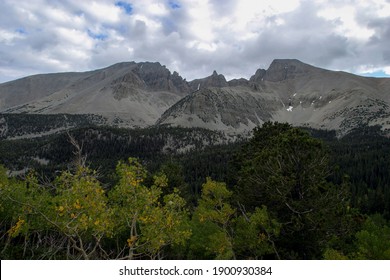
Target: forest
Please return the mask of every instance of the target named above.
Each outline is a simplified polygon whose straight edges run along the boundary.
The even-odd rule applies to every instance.
[[[143,130],[132,130],[98,127],[74,129],[66,133],[31,139],[0,140],[0,162],[3,166],[0,171],[0,259],[390,259],[390,140],[382,135],[379,127],[363,127],[338,140],[335,132],[298,128],[282,123],[266,123],[261,127],[256,128],[250,138],[231,142],[227,140],[219,141],[219,134],[210,131],[173,128],[154,128]],[[26,171],[11,176],[7,169]]]

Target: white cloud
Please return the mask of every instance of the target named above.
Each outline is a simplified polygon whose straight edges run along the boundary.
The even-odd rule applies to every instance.
[[[104,23],[116,23],[120,21],[121,11],[120,7],[115,5],[110,1],[107,2],[103,1],[78,1],[81,3],[77,6],[87,15],[90,16],[93,21]]]
[[[19,39],[23,38],[23,35],[18,32],[11,32],[7,30],[1,30],[0,28],[0,43],[7,45],[11,45],[10,46],[14,45],[16,40]]]
[[[374,30],[371,29],[365,26],[360,25],[356,17],[356,6],[345,6],[343,7],[336,7],[326,8],[319,11],[318,15],[324,18],[329,21],[337,22],[337,26],[334,31],[339,34],[354,39],[363,40],[367,41],[374,34]]]

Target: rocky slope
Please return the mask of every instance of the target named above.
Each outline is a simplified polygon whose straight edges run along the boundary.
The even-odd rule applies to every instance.
[[[242,80],[228,85],[217,86],[204,88],[190,94],[178,102],[163,114],[157,123],[187,126],[198,126],[213,129],[219,129],[233,133],[247,131],[266,121],[273,121],[288,122],[294,125],[337,130],[341,136],[359,125],[381,125],[384,131],[390,129],[390,92],[389,79],[370,78],[358,76],[343,72],[328,71],[308,65],[297,60],[283,59],[273,60],[268,70],[260,69],[246,82]]]
[[[267,69],[260,69],[248,80],[242,78],[229,81],[215,71],[208,77],[187,82],[176,72],[172,73],[164,66],[158,63],[138,63],[132,62],[116,64],[107,68],[83,73],[66,73],[38,75],[6,83],[0,85],[0,112],[6,113],[65,114],[84,114],[100,116],[99,123],[128,127],[146,127],[152,125],[166,125],[190,127],[199,127],[223,131],[233,135],[250,131],[256,126],[266,121],[288,122],[294,125],[337,130],[341,136],[354,128],[363,125],[380,125],[385,132],[389,134],[390,124],[390,78],[370,78],[358,76],[343,72],[330,71],[312,66],[294,59],[275,59]],[[1,121],[0,126],[8,125],[6,121]]]
[[[158,63],[130,63],[120,63],[104,69],[82,73],[64,73],[33,76],[0,85],[0,110],[5,113],[28,113],[51,114],[63,113],[72,114],[96,114],[105,117],[109,124],[113,122],[132,127],[137,126],[143,127],[151,125],[160,117],[162,113],[177,101],[190,92],[189,84],[176,73],[171,74],[169,70]]]

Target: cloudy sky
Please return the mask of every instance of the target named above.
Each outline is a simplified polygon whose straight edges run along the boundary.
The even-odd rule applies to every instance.
[[[189,80],[210,75],[214,70],[225,75],[227,79],[244,77],[249,78],[259,68],[267,68],[274,58],[295,58],[316,66],[334,70],[342,70],[368,76],[390,76],[390,0],[246,0],[90,0],[0,0],[0,83],[32,74],[71,71],[83,71],[105,67],[121,61],[157,61]]]

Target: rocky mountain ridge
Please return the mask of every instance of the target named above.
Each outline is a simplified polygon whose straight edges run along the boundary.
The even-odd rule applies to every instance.
[[[229,81],[227,86],[218,86],[203,88],[188,95],[173,106],[161,116],[157,123],[162,124],[182,125],[186,127],[197,126],[223,130],[232,133],[239,133],[250,130],[266,121],[273,121],[288,122],[294,125],[325,129],[337,130],[340,136],[344,135],[352,129],[364,125],[380,125],[384,133],[388,134],[390,126],[390,78],[371,78],[363,77],[344,72],[332,71],[315,67],[293,59],[275,59],[267,70],[261,68],[248,80],[237,80]]]
[[[157,62],[129,62],[119,63],[103,69],[81,73],[42,74],[0,84],[0,113],[15,114],[75,114],[98,115],[100,124],[128,127],[146,127],[154,125],[165,125],[191,127],[199,127],[226,132],[231,135],[245,133],[266,121],[288,122],[294,125],[337,130],[340,136],[361,125],[380,125],[385,134],[390,132],[390,78],[367,78],[344,72],[332,71],[315,67],[294,59],[275,59],[267,69],[259,69],[249,80],[241,78],[227,81],[225,77],[215,71],[208,77],[187,82],[176,72],[171,73],[169,69]],[[0,126],[7,123],[2,120]]]

